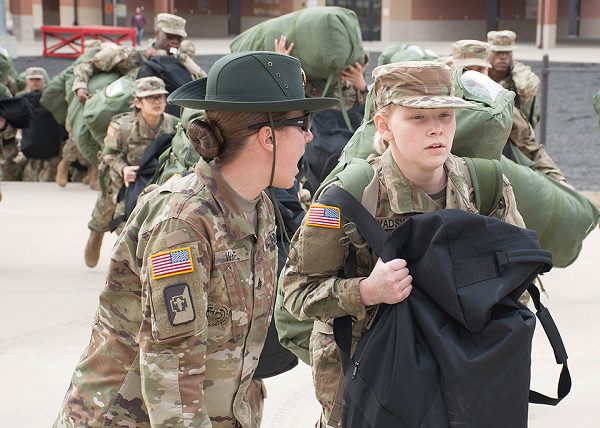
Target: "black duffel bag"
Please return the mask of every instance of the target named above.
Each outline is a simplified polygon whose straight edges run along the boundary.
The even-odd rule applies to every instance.
[[[341,188],[334,186],[319,198],[319,202],[340,207],[343,218],[354,222],[373,250],[385,261],[400,258],[406,259],[412,278],[413,289],[406,301],[393,305],[380,305],[374,325],[362,335],[354,354],[350,356],[351,334],[351,318],[344,317],[334,320],[334,332],[344,370],[344,395],[343,424],[344,428],[383,427],[437,428],[452,427],[518,428],[527,426],[528,402],[555,405],[570,391],[571,381],[567,365],[567,355],[558,331],[548,311],[540,304],[539,291],[532,283],[536,276],[552,268],[551,253],[541,249],[535,231],[520,228],[487,216],[449,209],[411,216],[388,236],[365,208]],[[535,315],[517,300],[526,288],[530,292],[539,319],[552,345],[557,363],[563,365],[558,387],[558,398],[551,398],[530,390],[531,345],[535,326]]]
[[[20,129],[28,127],[32,116],[32,107],[28,100],[21,97],[15,98],[5,98],[0,100],[0,117],[2,117],[14,128],[18,128]]]
[[[48,159],[59,155],[61,150],[62,143],[66,138],[66,131],[62,125],[58,123],[50,112],[40,104],[41,92],[30,92],[20,96],[28,101],[32,108],[32,114],[29,126],[22,129],[22,138],[20,148],[24,155],[30,159]]]

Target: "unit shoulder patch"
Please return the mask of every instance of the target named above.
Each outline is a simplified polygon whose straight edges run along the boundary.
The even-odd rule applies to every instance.
[[[306,218],[306,226],[312,226],[328,228],[333,228],[340,229],[340,221],[341,219],[339,207],[319,205],[311,205]]]
[[[195,319],[195,313],[190,291],[188,284],[176,284],[166,287],[164,290],[164,296],[169,322],[174,326],[190,323]]]
[[[190,247],[185,247],[157,253],[150,256],[150,265],[153,279],[158,279],[193,272],[194,268],[192,255]]]

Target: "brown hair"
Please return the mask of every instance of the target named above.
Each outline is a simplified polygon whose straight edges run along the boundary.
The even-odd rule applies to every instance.
[[[234,158],[245,145],[249,136],[257,132],[257,129],[247,129],[251,125],[262,122],[268,122],[268,114],[263,112],[239,112],[217,111],[206,111],[206,118],[202,120],[198,119],[191,122],[187,128],[187,135],[195,150],[206,160],[216,159],[219,163],[223,164]],[[275,112],[271,114],[273,121],[280,121],[287,117],[288,112]]]

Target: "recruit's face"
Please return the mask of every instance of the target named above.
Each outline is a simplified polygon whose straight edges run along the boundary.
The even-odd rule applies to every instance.
[[[156,40],[153,46],[157,49],[161,49],[169,52],[169,49],[172,48],[179,49],[183,39],[180,35],[168,34],[161,31],[158,31]]]
[[[44,88],[44,79],[40,78],[28,78],[26,81],[26,85],[29,91],[33,92],[36,91],[42,91]]]
[[[135,106],[139,108],[141,112],[144,117],[153,117],[160,116],[164,113],[166,106],[166,97],[162,94],[157,95],[153,95],[145,97],[140,99],[136,98],[134,101]]]
[[[498,73],[505,73],[509,70],[512,65],[513,61],[513,55],[512,51],[496,51],[491,53],[489,61],[491,64],[493,69]]]
[[[449,156],[456,128],[454,108],[428,109],[419,109],[400,106],[394,106],[391,114],[384,119],[389,133],[386,138],[390,143],[393,156],[401,170],[406,168],[423,172],[432,172],[441,167]]]
[[[289,189],[293,186],[295,177],[298,173],[298,163],[305,151],[305,147],[313,138],[311,131],[304,131],[301,127],[295,126],[284,126],[286,127],[276,128],[276,138],[277,142],[275,175],[273,181],[273,186],[285,189]],[[291,111],[286,118],[298,118],[306,115],[304,111]]]

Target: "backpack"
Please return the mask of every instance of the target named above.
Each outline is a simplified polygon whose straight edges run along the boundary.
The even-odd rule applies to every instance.
[[[290,54],[301,61],[303,70],[309,80],[324,79],[331,83],[348,65],[365,62],[365,53],[363,45],[360,26],[356,13],[351,10],[340,7],[310,7],[262,22],[253,26],[239,35],[231,42],[230,47],[232,53],[250,51],[274,51],[274,39],[285,35],[288,41],[295,44]]]
[[[477,159],[464,158],[468,167],[474,191],[475,204],[481,214],[486,215],[492,212],[502,197],[503,183],[502,169],[499,162],[495,160]],[[274,315],[274,320],[278,333],[280,343],[296,355],[305,363],[310,365],[309,348],[309,341],[313,326],[313,320],[297,320],[283,305],[282,277],[280,277],[278,283]],[[363,200],[363,194],[367,194],[371,197],[377,197],[377,191],[366,191],[374,177],[374,172],[370,164],[365,159],[355,158],[340,172],[335,175],[328,183],[338,180],[343,184],[344,188],[358,200]],[[318,193],[314,199],[318,198]]]
[[[32,115],[29,127],[22,129],[22,137],[20,145],[21,150],[26,157],[30,159],[48,159],[59,155],[61,150],[62,144],[66,136],[66,132],[63,126],[58,123],[47,109],[40,105],[41,92],[32,92],[21,95],[28,100],[32,107]]]
[[[311,129],[313,136],[311,143],[307,145],[302,161],[302,170],[299,174],[306,180],[302,186],[314,194],[320,185],[337,164],[342,151],[360,124],[364,111],[364,106],[358,104],[346,112],[352,127],[348,129],[342,112],[334,109],[326,109],[312,114],[312,124]]]
[[[166,90],[170,93],[187,83],[193,80],[189,71],[181,64],[176,56],[172,55],[162,55],[156,56],[149,60],[143,62],[139,70],[136,78],[155,76],[160,78],[164,81]],[[180,118],[181,110],[179,106],[168,104],[165,111]]]
[[[541,249],[534,231],[517,227],[494,218],[457,210],[444,210],[412,216],[388,236],[364,207],[346,191],[334,185],[321,196],[319,202],[340,207],[343,216],[354,223],[374,251],[385,261],[401,256],[407,261],[413,280],[413,291],[407,300],[394,305],[380,305],[374,322],[359,341],[354,354],[350,356],[352,334],[351,317],[344,317],[334,320],[334,335],[339,348],[344,374],[344,393],[343,426],[348,428],[369,427],[436,427],[450,426],[487,427],[527,427],[528,402],[555,405],[570,392],[571,383],[566,351],[552,317],[539,301],[539,290],[532,283],[536,275],[552,269],[552,255]],[[563,365],[558,388],[558,398],[551,398],[529,390],[532,339],[535,326],[534,314],[517,300],[526,288],[530,293],[537,309],[537,315],[552,345],[557,363]]]

